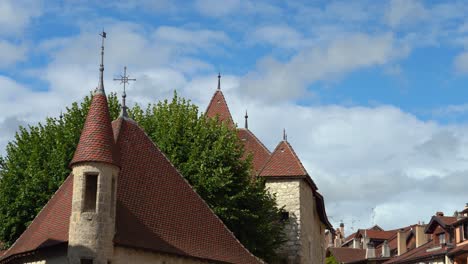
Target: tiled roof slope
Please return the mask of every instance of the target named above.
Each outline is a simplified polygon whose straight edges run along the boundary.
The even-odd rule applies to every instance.
[[[13,255],[35,250],[40,248],[54,245],[68,241],[68,231],[71,212],[71,206],[73,186],[73,175],[70,175],[64,182],[54,195],[44,207],[29,226],[17,240],[2,257],[3,260]]]
[[[211,261],[225,263],[262,263],[246,249],[242,245],[192,188],[134,121],[124,118],[120,118],[112,123],[117,148],[121,155],[121,170],[119,174],[117,187],[116,233],[114,241],[117,245],[126,246]],[[6,260],[11,256],[68,241],[68,231],[71,212],[71,206],[73,183],[73,177],[71,174],[27,229],[9,250],[2,260]]]
[[[267,177],[273,177],[304,176],[308,176],[308,174],[294,151],[291,146],[287,141],[283,140],[278,145],[260,173],[260,176]]]
[[[393,258],[386,262],[385,261],[386,264],[395,263],[416,263],[418,260],[422,260],[428,258],[432,258],[438,256],[444,255],[447,251],[448,250],[444,247],[435,250],[427,251],[429,249],[433,246],[433,242],[429,241],[419,247],[409,251],[399,256],[397,256]]]
[[[111,125],[111,120],[106,95],[102,92],[97,92],[93,97],[85,123],[80,138],[78,145],[73,158],[70,164],[70,166],[80,162],[90,162],[88,161],[103,162],[113,164],[118,166],[119,165],[117,152],[115,150],[115,146],[113,138],[113,133]]]
[[[208,106],[206,111],[206,115],[211,118],[215,118],[218,117],[219,121],[224,122],[230,126],[231,127],[235,127],[233,120],[224,96],[221,90],[219,88],[214,94]]]
[[[357,261],[362,260],[364,260],[366,255],[366,250],[364,249],[358,249],[345,247],[335,248],[334,249],[333,247],[328,249],[331,254],[332,255],[333,255],[338,262],[339,263],[348,263]]]
[[[116,139],[121,155],[121,171],[119,175],[117,196],[116,243],[122,245],[198,258],[229,263],[261,263],[247,251],[199,196],[135,122],[121,118],[113,123],[114,128],[119,130],[116,134]]]
[[[252,155],[252,163],[255,175],[258,175],[265,164],[269,158],[271,154],[270,152],[261,142],[249,129],[239,128],[237,131],[238,136],[244,146],[244,150],[247,156],[250,152]]]

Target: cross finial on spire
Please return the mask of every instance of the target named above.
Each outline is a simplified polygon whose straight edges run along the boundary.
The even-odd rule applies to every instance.
[[[99,92],[104,93],[104,83],[103,79],[104,67],[104,40],[106,37],[106,33],[103,29],[102,33],[98,34],[102,37],[101,54],[101,58],[100,69],[99,67],[100,72],[99,83],[96,92]]]
[[[245,129],[248,129],[248,114],[246,109],[245,116]]]
[[[287,141],[287,137],[286,130],[284,127],[283,132],[283,141]]]
[[[128,67],[124,66],[124,72],[122,76],[121,74],[121,78],[114,78],[114,81],[120,81],[120,84],[123,84],[122,104],[122,109],[121,116],[124,117],[128,117],[126,102],[126,85],[129,84],[129,81],[136,81],[136,79],[130,79],[126,72],[127,72],[127,68]]]
[[[220,82],[221,76],[219,71],[218,76],[218,85],[217,89],[220,90],[221,89]]]

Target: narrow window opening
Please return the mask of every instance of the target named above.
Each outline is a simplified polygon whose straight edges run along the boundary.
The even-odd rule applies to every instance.
[[[283,221],[287,221],[289,218],[289,212],[287,212],[283,211],[282,213],[281,211],[281,220]]]
[[[95,212],[96,210],[97,192],[98,174],[86,174],[85,177],[85,192],[83,210],[85,212]]]

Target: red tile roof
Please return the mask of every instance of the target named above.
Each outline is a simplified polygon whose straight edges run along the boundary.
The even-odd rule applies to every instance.
[[[444,256],[447,251],[448,250],[444,247],[439,248],[441,249],[430,250],[433,245],[432,241],[430,241],[426,243],[417,248],[410,250],[403,254],[395,257],[384,263],[387,263],[385,264],[396,263],[415,263],[418,261],[425,259],[433,258],[439,256]]]
[[[45,247],[54,245],[68,241],[68,231],[71,212],[71,206],[73,186],[73,175],[70,175],[64,182],[54,195],[39,213],[33,221],[17,240],[6,252],[2,259],[16,254],[34,250]]]
[[[122,166],[119,176],[117,198],[118,203],[116,225],[117,233],[114,241],[118,244],[192,257],[230,263],[261,263],[248,252],[210,209],[174,167],[137,124],[131,120],[119,119],[113,123],[114,127],[119,130],[117,134],[117,144],[120,150]]]
[[[214,94],[207,108],[206,112],[206,116],[211,117],[209,118],[214,118],[218,117],[219,121],[224,122],[225,122],[231,127],[235,127],[233,120],[224,96],[221,90],[219,88]]]
[[[111,120],[106,95],[101,92],[97,92],[93,97],[85,123],[82,131],[78,145],[73,158],[70,164],[70,166],[80,162],[90,162],[88,161],[103,162],[113,164],[118,166],[119,164],[117,152],[115,150],[115,146],[113,138],[113,133],[111,125]]]
[[[265,177],[288,177],[295,176],[293,177],[302,176],[308,176],[308,174],[304,167],[289,143],[283,140],[277,146],[262,170],[259,175]]]
[[[241,128],[237,130],[238,136],[244,146],[244,150],[247,156],[249,153],[252,154],[252,163],[255,175],[257,175],[263,167],[269,158],[271,154],[270,152],[252,132],[247,129]]]
[[[143,131],[134,121],[124,118],[120,118],[112,123],[116,143],[121,159],[121,170],[119,174],[117,187],[116,233],[114,242],[118,245],[224,263],[262,263],[246,249],[242,245],[180,174]],[[55,195],[7,253],[8,256],[28,251],[32,251],[47,245],[56,243],[67,242],[71,203],[73,179],[70,175]]]
[[[393,237],[398,232],[395,230],[389,231],[371,230],[364,230],[360,229],[358,232],[360,238],[361,236],[367,235],[368,238],[378,240],[387,240]]]
[[[364,249],[358,249],[345,247],[335,248],[334,249],[333,247],[328,249],[331,255],[333,255],[335,258],[339,263],[346,263],[358,261],[360,260],[364,260],[366,255],[366,250]]]

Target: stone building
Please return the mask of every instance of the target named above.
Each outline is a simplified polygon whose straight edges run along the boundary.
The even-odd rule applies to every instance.
[[[77,149],[70,165],[73,171],[17,241],[1,256],[0,263],[43,263],[100,264],[149,263],[169,264],[202,263],[225,263],[251,264],[263,262],[250,253],[235,237],[137,124],[126,115],[125,104],[121,115],[117,120],[111,121],[104,88],[103,76],[104,68],[101,61],[99,85],[94,94]]]
[[[237,128],[238,135],[243,143],[246,154],[251,154],[253,166],[252,177],[264,177],[268,190],[276,195],[277,203],[286,210],[283,218],[287,222],[285,231],[287,240],[283,248],[278,252],[282,257],[282,263],[324,263],[327,244],[325,240],[325,231],[334,232],[333,227],[329,222],[326,214],[323,196],[319,193],[316,185],[304,167],[285,136],[272,153],[264,145],[248,128],[248,116],[246,112],[244,128]],[[220,77],[218,75],[218,86],[205,112],[208,117],[215,118],[231,127],[236,128],[227,103],[221,90]]]

